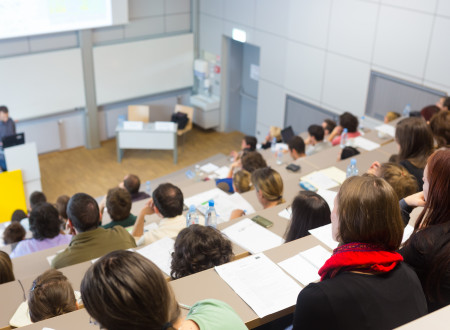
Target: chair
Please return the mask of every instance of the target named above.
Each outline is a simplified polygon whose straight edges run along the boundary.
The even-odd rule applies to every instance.
[[[128,120],[131,121],[140,121],[145,123],[149,123],[150,121],[150,106],[148,105],[129,105],[128,108]]]
[[[183,136],[183,140],[185,135],[188,131],[192,130],[193,124],[193,120],[194,108],[192,107],[177,104],[175,107],[175,113],[180,112],[187,114],[188,118],[188,122],[185,127],[184,129],[180,129],[176,132],[178,136]]]

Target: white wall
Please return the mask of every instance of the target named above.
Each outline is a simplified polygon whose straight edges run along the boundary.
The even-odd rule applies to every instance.
[[[261,47],[260,72],[257,124],[258,139],[263,139],[270,125],[284,126],[285,96],[289,94],[338,113],[349,111],[359,116],[364,113],[370,73],[374,70],[450,93],[450,44],[447,39],[450,28],[450,0],[244,0],[200,0],[200,50],[221,55],[221,35],[231,36],[232,27],[247,31],[247,42]]]

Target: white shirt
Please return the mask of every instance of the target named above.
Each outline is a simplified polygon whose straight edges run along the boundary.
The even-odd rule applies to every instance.
[[[137,242],[137,246],[147,245],[165,237],[169,237],[172,238],[177,236],[180,231],[186,227],[186,219],[184,215],[180,215],[173,218],[163,218],[159,223],[159,225],[153,224],[146,227],[148,228],[144,228],[144,234],[139,238]]]

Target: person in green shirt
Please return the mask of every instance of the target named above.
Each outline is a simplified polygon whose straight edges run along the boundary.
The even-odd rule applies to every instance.
[[[223,330],[231,329],[236,330],[247,329],[245,324],[231,307],[224,302],[213,299],[202,300],[193,305],[185,319],[181,314],[180,308],[171,289],[159,268],[148,259],[138,253],[130,251],[114,251],[103,257],[93,264],[87,271],[81,283],[81,294],[85,308],[90,315],[101,328],[118,330],[127,329],[161,329],[204,330],[208,329]]]
[[[107,194],[106,201],[106,208],[109,215],[112,221],[109,223],[102,226],[104,228],[111,228],[117,226],[127,227],[135,225],[136,220],[136,216],[130,213],[132,204],[131,196],[129,192],[122,188],[116,187],[109,190]]]

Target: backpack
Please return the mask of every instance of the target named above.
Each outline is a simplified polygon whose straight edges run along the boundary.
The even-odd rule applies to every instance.
[[[177,123],[178,125],[178,129],[184,129],[186,126],[189,120],[187,114],[182,112],[177,112],[171,115],[171,121]]]

